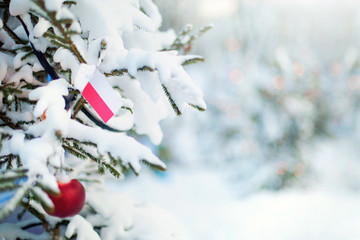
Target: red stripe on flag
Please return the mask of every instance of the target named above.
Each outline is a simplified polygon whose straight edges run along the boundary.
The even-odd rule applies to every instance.
[[[98,114],[102,119],[105,123],[111,118],[114,114],[107,105],[94,88],[89,82],[85,87],[82,93],[83,97],[85,98]]]

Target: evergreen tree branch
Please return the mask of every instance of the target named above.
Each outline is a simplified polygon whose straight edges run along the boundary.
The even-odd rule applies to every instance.
[[[81,147],[80,146],[76,146],[77,150],[78,150],[85,155],[90,159],[95,162],[98,163],[100,170],[99,172],[103,174],[104,173],[103,168],[106,168],[114,177],[119,178],[122,176],[121,172],[120,172],[116,169],[110,164],[103,161],[103,157],[102,156],[96,157],[91,154]]]
[[[100,174],[104,174],[105,172],[105,167],[114,177],[119,178],[123,176],[121,172],[117,170],[114,166],[116,166],[118,162],[119,161],[111,161],[110,164],[104,161],[102,156],[95,156],[84,149],[81,145],[96,147],[96,144],[89,142],[81,142],[76,139],[70,138],[66,138],[68,139],[64,139],[64,145],[65,143],[64,149],[68,151],[71,154],[82,159],[89,159],[98,164],[98,170]],[[71,140],[72,144],[69,144]]]
[[[178,50],[182,49],[185,54],[189,53],[192,47],[194,41],[199,38],[213,27],[212,25],[207,25],[202,28],[197,32],[191,35],[190,34],[193,28],[192,25],[187,25],[180,33],[174,41],[174,42],[170,47],[169,49],[162,49],[165,50]]]
[[[58,36],[54,34],[49,31],[46,32],[42,35],[45,37],[51,38],[49,39],[54,39],[60,42],[65,44],[67,42],[65,38],[60,36]]]
[[[85,102],[85,101],[84,97],[81,97],[77,103],[76,103],[74,107],[74,111],[72,117],[74,120],[76,116],[83,106],[83,105]]]
[[[15,52],[19,52],[17,51],[24,52],[28,52],[32,51],[32,50],[31,46],[27,45],[23,45],[25,46],[21,46],[13,49]]]
[[[115,178],[121,178],[123,175],[116,169],[110,164],[107,163],[103,161],[102,163]]]
[[[33,228],[34,227],[43,225],[43,223],[41,222],[37,222],[35,223],[31,223],[27,225],[20,227],[24,230],[28,230],[26,229]]]
[[[131,163],[129,163],[129,166],[132,171],[133,171],[136,176],[139,176],[139,174],[135,169]]]
[[[72,144],[83,144],[83,145],[96,147],[98,146],[94,143],[87,141],[79,141],[78,139],[72,138],[64,138],[63,140],[68,142],[69,145],[71,143],[69,143],[70,141],[74,143]]]
[[[26,125],[30,125],[35,123],[35,121],[33,120],[31,121],[20,121],[16,123],[17,126]]]
[[[47,14],[48,18],[49,21],[59,30],[62,36],[63,37],[58,37],[54,38],[54,36],[51,36],[53,44],[59,45],[67,49],[71,50],[71,51],[76,57],[80,63],[86,63],[86,62],[73,42],[70,36],[74,34],[74,32],[69,31],[65,29],[62,25],[63,24],[70,24],[72,23],[72,19],[63,19],[57,20],[56,17],[56,12],[48,12],[46,9],[45,4],[43,0],[34,0],[35,3]],[[81,108],[82,107],[85,100],[82,96],[79,101],[76,103],[74,108],[75,110],[72,116],[73,120],[74,119]],[[63,41],[66,44],[62,44]],[[47,34],[50,36],[50,33]],[[68,46],[65,45],[67,44]]]
[[[0,118],[5,124],[11,128],[16,130],[17,129],[23,129],[21,128],[12,122],[10,118],[8,118],[4,112],[0,112]]]
[[[58,41],[59,40],[51,39],[51,43],[59,47],[61,47],[67,49],[71,51],[72,49],[67,45],[63,43]]]
[[[121,76],[126,73],[128,73],[128,70],[124,68],[120,69],[113,70],[111,73],[105,73],[103,74],[107,77],[112,76]]]
[[[174,41],[175,42],[171,45],[170,49],[180,49],[184,44],[183,42],[182,44],[182,39],[186,36],[192,31],[193,27],[191,24],[187,24],[189,25],[186,25],[178,35]],[[164,50],[166,50],[165,48]]]
[[[175,102],[168,91],[164,84],[162,84],[162,86],[163,90],[168,98],[169,101],[173,109],[177,115],[181,115],[182,114]]]
[[[0,171],[0,183],[8,181],[12,182],[18,179],[26,177],[28,175],[26,175],[28,170],[23,168],[19,168],[9,171],[10,170],[4,171]],[[6,158],[14,159],[18,156],[11,154],[6,155],[0,156],[1,159]]]
[[[71,30],[66,30],[66,34],[69,36],[75,35],[79,34],[79,32]]]
[[[9,95],[17,94],[21,94],[23,92],[17,87],[15,87],[15,83],[9,83],[1,85],[0,84],[0,89],[4,94],[4,96]]]
[[[0,2],[0,8],[9,8],[9,3],[7,2]]]
[[[29,189],[29,196],[31,196],[31,199],[35,201],[40,204],[43,208],[44,209],[51,209],[53,206],[53,204],[51,200],[49,199],[44,199],[44,196],[42,195],[46,194],[42,189],[35,187]]]
[[[13,197],[7,202],[5,206],[3,206],[0,210],[0,221],[10,215],[16,208],[20,201],[21,203],[22,199],[30,188],[31,188],[32,182],[28,181],[22,186],[22,187],[18,189]]]
[[[137,71],[146,71],[152,72],[156,71],[152,68],[148,66],[144,66],[142,67],[137,69]]]
[[[110,159],[110,164],[112,164],[114,166],[120,166],[121,172],[126,172],[128,170],[128,166],[127,168],[123,163],[121,159],[116,159],[110,154],[112,153],[108,153],[108,155]]]
[[[9,9],[9,2],[6,2],[5,5],[6,5],[6,9],[4,10],[3,21],[3,27],[2,27],[15,42],[15,43],[20,44],[26,45],[25,44],[27,43],[19,37],[16,33],[12,31],[12,29],[7,26],[7,22],[8,22],[10,16]]]
[[[199,38],[208,31],[213,28],[213,25],[209,24],[211,25],[207,25],[203,27],[196,33],[192,35],[187,43],[188,45],[192,45],[194,40],[198,39]]]
[[[164,84],[162,84],[162,89],[163,87],[164,92],[168,99],[173,109],[177,115],[181,115],[182,114],[175,102],[173,98],[171,96]],[[123,68],[124,69],[117,69],[113,71],[110,73],[104,73],[106,77],[107,76],[120,76],[124,74],[125,73],[129,74],[127,69]],[[195,62],[204,61],[204,59],[202,58],[195,58],[183,62],[182,65],[187,65]],[[143,67],[136,69],[139,71],[148,71],[152,72],[157,70],[158,69],[154,69],[148,66],[143,66]],[[196,106],[192,105],[194,107],[200,110],[200,108]],[[134,78],[133,76],[129,75],[130,77]],[[201,111],[204,111],[204,109],[201,109]]]
[[[202,112],[207,110],[196,105],[192,104],[189,103],[190,106],[198,110],[198,111],[202,111]]]
[[[36,10],[32,9],[31,8],[30,13],[36,16],[41,17],[49,21],[50,23],[51,19],[46,15],[46,12],[42,12],[42,13]],[[34,0],[32,1],[36,3]],[[40,8],[39,10],[41,10]]]
[[[2,48],[0,48],[0,52],[10,53],[11,54],[15,55],[16,53],[16,51],[8,49]]]
[[[76,1],[68,0],[69,1],[64,1],[63,4],[66,5],[70,5],[68,6],[75,5],[78,3]]]
[[[44,0],[35,0],[34,2],[45,12],[46,12],[51,22],[60,32],[65,41],[65,43],[69,45],[72,51],[77,58],[80,63],[86,63],[85,59],[84,59],[75,45],[68,34],[68,33],[62,25],[63,23],[67,24],[71,24],[73,20],[71,19],[59,19],[61,20],[56,19],[56,12],[48,12],[45,6]]]
[[[205,59],[201,57],[197,57],[195,58],[189,59],[183,62],[182,65],[183,66],[184,66],[200,62],[204,62],[205,60]]]
[[[143,164],[150,166],[153,170],[154,169],[161,171],[166,171],[166,168],[164,168],[158,165],[155,165],[144,159],[141,161]]]
[[[36,104],[36,101],[29,100],[28,98],[18,98],[19,101],[34,105]]]
[[[63,146],[64,150],[76,157],[80,159],[87,159],[87,156],[77,151],[70,146],[66,145],[63,144]]]
[[[21,58],[22,62],[23,61],[30,57],[31,56],[35,55],[34,54],[32,51],[27,53],[22,57]]]
[[[32,206],[31,206],[30,202],[21,201],[20,204],[28,211],[33,215],[39,219],[43,224],[45,229],[48,230],[49,224],[44,215],[38,211]]]
[[[21,186],[14,184],[16,183],[10,182],[4,182],[6,183],[1,183],[0,188],[0,192],[8,191],[16,189],[20,187]]]
[[[17,44],[21,44],[25,45],[27,43],[19,37],[4,23],[3,26],[3,28],[8,34]]]
[[[17,214],[17,220],[20,221],[25,214],[26,213],[26,209],[24,207],[21,212]]]
[[[108,73],[104,73],[104,75],[108,77],[113,76],[121,76],[125,74],[126,74],[130,75],[128,76],[134,78],[134,76],[131,76],[126,68],[120,68],[122,69],[118,69],[111,71],[113,72]],[[137,69],[137,71],[146,71],[153,72],[157,70],[158,69],[154,69],[148,66],[144,66],[142,67]],[[184,66],[192,63],[188,62],[194,60],[194,61],[199,62],[204,61],[204,58],[195,58],[183,62],[182,65]]]
[[[122,106],[121,108],[126,110],[130,111],[131,114],[133,114],[133,110],[129,107]]]

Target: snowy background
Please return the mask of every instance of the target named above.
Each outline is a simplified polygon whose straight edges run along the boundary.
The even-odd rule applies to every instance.
[[[360,130],[359,89],[360,4],[356,1],[307,0],[224,0],[178,1],[156,0],[164,19],[163,28],[174,27],[178,32],[188,23],[193,23],[195,30],[208,23],[214,23],[214,28],[195,43],[192,53],[205,56],[207,62],[188,68],[194,80],[203,89],[208,108],[205,113],[190,111],[181,117],[162,122],[164,129],[164,139],[160,147],[152,146],[161,158],[168,161],[168,169],[163,175],[145,169],[139,177],[127,177],[120,187],[114,183],[109,183],[115,190],[160,206],[175,216],[188,230],[190,236],[197,240],[274,239],[360,239],[360,182],[359,139]]]

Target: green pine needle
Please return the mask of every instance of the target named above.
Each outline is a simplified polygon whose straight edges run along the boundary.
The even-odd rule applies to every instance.
[[[29,58],[30,57],[34,56],[34,55],[33,51],[26,53],[21,59],[21,61],[23,61]]]
[[[16,208],[19,203],[31,187],[32,183],[28,181],[22,187],[17,190],[15,194],[0,210],[0,222],[5,218],[11,214]]]
[[[35,200],[36,202],[40,203],[41,206],[45,209],[50,209],[53,207],[53,203],[52,202],[49,198],[46,193],[41,190],[40,188],[34,187],[30,189],[31,199]]]
[[[202,111],[206,111],[206,109],[202,108],[199,106],[192,104],[189,103],[190,106],[198,110],[204,112]]]
[[[166,168],[161,167],[163,166],[153,164],[148,161],[144,159],[143,161],[142,159],[142,163],[152,168],[153,169],[161,171],[166,171]]]
[[[177,115],[181,115],[182,114],[175,102],[168,91],[164,84],[162,84],[162,87],[172,107],[174,111]]]
[[[99,165],[98,163],[98,171],[100,175],[104,175],[105,173],[105,169],[104,165],[100,163]]]
[[[103,162],[103,164],[102,162],[103,166],[105,166],[110,173],[116,178],[121,178],[122,176],[122,174],[110,164],[106,163]]]
[[[14,182],[3,182],[5,183],[1,183],[0,186],[0,192],[9,191],[19,188],[20,186],[15,184]]]
[[[65,44],[67,43],[65,38],[60,36],[58,36],[54,34],[49,31],[48,31],[44,33],[43,36],[48,38],[52,40],[55,40],[61,43]]]
[[[63,146],[64,150],[76,157],[80,159],[84,159],[83,160],[87,159],[87,156],[77,151],[73,148],[69,146],[63,144]]]
[[[124,69],[118,69],[114,70],[110,73],[104,73],[104,75],[108,77],[111,76],[121,76],[129,71],[126,70],[128,69],[122,68]]]
[[[78,3],[75,1],[64,1],[63,4],[65,5],[72,6],[70,5],[75,5]]]
[[[58,41],[59,40],[52,39],[51,42],[53,44],[60,47],[67,49],[71,51],[71,47],[68,46],[68,45]]]
[[[189,59],[183,62],[182,65],[183,66],[184,66],[200,62],[204,62],[205,60],[206,59],[201,57],[197,57],[195,58]]]
[[[129,107],[122,106],[121,108],[126,110],[130,111],[131,114],[133,114],[133,110]]]
[[[64,19],[60,19],[56,22],[60,24],[68,25],[73,23],[73,19],[63,18]]]

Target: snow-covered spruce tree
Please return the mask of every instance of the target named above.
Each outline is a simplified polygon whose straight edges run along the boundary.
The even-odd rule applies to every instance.
[[[304,147],[319,137],[331,134],[333,99],[340,99],[335,93],[340,93],[338,85],[328,79],[327,68],[323,61],[324,57],[311,43],[310,38],[314,36],[310,30],[312,26],[308,22],[298,21],[298,16],[283,17],[277,7],[265,0],[258,0],[254,5],[251,1],[239,0],[236,12],[231,16],[224,17],[215,22],[215,26],[230,26],[212,31],[206,37],[212,40],[197,44],[196,51],[202,53],[208,60],[201,66],[207,71],[197,68],[190,74],[201,72],[204,80],[203,90],[208,106],[206,114],[188,115],[178,121],[169,122],[169,130],[174,132],[165,136],[164,146],[171,149],[171,159],[189,163],[193,167],[196,162],[222,170],[222,175],[227,177],[240,194],[247,194],[262,188],[279,189],[295,184],[304,184],[311,172],[311,157],[304,156]],[[349,93],[341,91],[341,96],[348,96]],[[201,16],[200,11],[193,16]],[[177,144],[180,140],[184,144]],[[213,49],[210,54],[209,49]]]
[[[188,239],[167,217],[167,224],[160,229],[155,227],[162,212],[147,205],[137,204],[127,197],[109,192],[104,183],[105,178],[112,175],[119,179],[128,168],[136,174],[140,172],[141,162],[163,171],[167,167],[147,147],[133,139],[134,134],[147,135],[153,143],[159,144],[163,136],[158,122],[191,107],[201,110],[206,108],[201,92],[186,72],[182,66],[204,60],[200,56],[181,55],[175,50],[185,49],[186,53],[197,34],[191,35],[188,30],[177,35],[171,30],[164,32],[159,31],[162,19],[156,6],[151,0],[106,0],[102,1],[82,0],[73,1],[55,0],[0,0],[0,7],[0,106],[1,141],[0,164],[0,238],[15,239],[83,239]],[[158,220],[152,221],[151,214]]]

